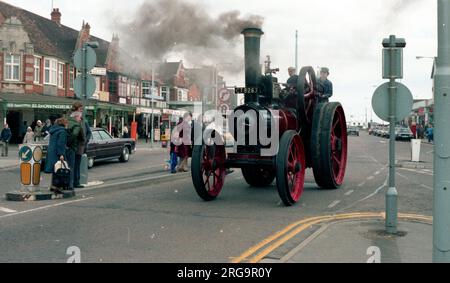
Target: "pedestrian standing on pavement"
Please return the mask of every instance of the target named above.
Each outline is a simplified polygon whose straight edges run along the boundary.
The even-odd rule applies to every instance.
[[[123,134],[122,138],[126,139],[130,138],[130,136],[129,131],[127,126],[124,126],[123,130]]]
[[[27,131],[25,135],[23,140],[23,144],[32,144],[34,141],[34,133],[31,127],[29,127],[28,126]]]
[[[35,130],[34,131],[34,135],[35,141],[37,141],[38,142],[43,140],[43,124],[39,119],[36,124]]]
[[[424,139],[425,135],[425,130],[423,125],[421,124],[420,124],[417,131],[418,135],[418,139]]]
[[[410,128],[413,135],[414,139],[417,139],[418,138],[417,131],[417,125],[416,123],[412,123],[411,128]]]
[[[177,173],[178,159],[177,151],[176,150],[176,146],[172,140],[171,139],[170,146],[170,167],[172,175]]]
[[[48,174],[53,174],[55,166],[58,161],[65,162],[66,158],[67,150],[67,135],[68,120],[64,118],[60,118],[55,121],[55,125],[48,131],[50,136],[48,149],[47,150],[46,160],[45,165],[44,172]],[[50,190],[56,191],[60,189],[53,187],[53,180],[51,180],[50,185]]]
[[[426,136],[428,140],[429,143],[432,143],[434,140],[434,129],[432,125],[430,124],[426,132]]]
[[[6,123],[5,122],[3,130],[1,132],[0,136],[0,140],[2,147],[1,156],[3,157],[7,157],[8,155],[8,149],[10,140],[12,136],[12,134],[11,129],[10,129],[8,124]]]
[[[52,124],[52,123],[50,119],[47,119],[45,124],[42,129],[42,135],[44,139],[47,135],[49,135],[49,132],[53,125]]]
[[[188,162],[190,155],[190,153],[192,142],[191,127],[192,115],[189,113],[185,114],[182,123],[177,126],[180,131],[179,137],[181,140],[181,144],[177,146],[177,152],[180,159],[180,164],[178,168],[178,172],[188,172]]]
[[[69,123],[68,130],[67,146],[66,159],[68,163],[71,170],[70,187],[69,185],[69,189],[80,188],[80,184],[75,182],[79,182],[80,166],[76,166],[76,156],[80,149],[80,146],[84,146],[85,142],[85,138],[84,133],[82,127],[82,112],[73,112],[68,120]]]
[[[19,137],[20,139],[18,140],[22,140],[24,139],[27,132],[28,124],[26,121],[19,127]]]

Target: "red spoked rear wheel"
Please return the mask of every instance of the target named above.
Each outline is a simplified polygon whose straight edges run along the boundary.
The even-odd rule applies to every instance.
[[[225,165],[226,157],[226,153],[225,146],[212,144],[212,145],[195,146],[193,151],[192,164],[192,175],[194,186],[198,195],[205,201],[211,201],[216,199],[220,194],[224,185],[226,174],[226,169]]]
[[[345,113],[342,107],[339,103],[327,103],[318,105],[315,114],[312,135],[312,142],[311,147],[313,162],[313,169],[316,182],[321,188],[328,189],[338,189],[344,182],[347,167],[348,145],[347,127]]]
[[[297,203],[300,199],[304,191],[304,187],[306,167],[305,152],[304,145],[300,136],[294,131],[288,131],[282,136],[279,153],[277,157],[277,186],[280,197],[286,206],[291,206]]]

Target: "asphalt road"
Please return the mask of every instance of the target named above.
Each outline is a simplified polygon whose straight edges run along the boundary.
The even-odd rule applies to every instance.
[[[1,202],[1,206],[10,212],[0,211],[0,262],[67,262],[67,248],[76,246],[81,250],[81,262],[229,262],[246,250],[268,236],[292,223],[308,217],[349,212],[382,212],[384,208],[384,194],[386,190],[388,141],[362,133],[361,137],[350,137],[350,152],[346,183],[340,190],[330,191],[318,190],[309,171],[304,196],[299,204],[290,208],[283,207],[274,186],[260,189],[248,187],[238,171],[228,177],[223,193],[217,201],[208,203],[199,200],[189,178],[142,187],[111,191],[101,190],[88,191],[71,200],[54,202],[17,204]],[[428,215],[432,214],[432,170],[400,168],[398,172],[399,207],[401,212]],[[398,142],[398,160],[407,160],[410,155],[410,144]],[[431,162],[433,146],[424,144],[422,151],[424,160]],[[104,165],[104,176],[114,176],[114,164]]]

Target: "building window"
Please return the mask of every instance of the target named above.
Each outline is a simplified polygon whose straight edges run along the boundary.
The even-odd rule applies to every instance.
[[[20,55],[13,55],[9,54],[5,56],[5,80],[10,81],[19,81],[20,79],[20,62],[21,60]]]
[[[138,97],[137,93],[138,85],[137,87],[137,82],[133,80],[131,80],[130,83],[130,94],[132,98]]]
[[[37,57],[35,57],[34,60],[34,83],[36,84],[40,84],[41,80],[40,78],[41,76],[41,71],[40,73],[41,67],[41,58]]]
[[[165,101],[169,101],[169,92],[168,87],[161,87],[161,95],[164,100]]]
[[[96,87],[95,92],[98,93],[101,91],[101,78],[97,76],[94,76],[94,77],[96,83]]]
[[[151,83],[149,82],[142,82],[142,97],[146,98],[150,98],[151,96],[151,90],[150,92],[151,87]]]
[[[180,89],[178,89],[177,92],[177,101],[181,101],[184,102],[188,101],[188,98],[187,91]]]
[[[58,87],[60,88],[64,88],[64,69],[65,65],[62,63],[58,63]]]
[[[57,60],[53,59],[45,59],[45,63],[44,70],[45,75],[44,82],[45,84],[57,86],[57,82],[58,80],[57,76],[58,70],[58,64]]]
[[[72,66],[70,67],[69,76],[69,83],[70,89],[74,89],[74,67]]]

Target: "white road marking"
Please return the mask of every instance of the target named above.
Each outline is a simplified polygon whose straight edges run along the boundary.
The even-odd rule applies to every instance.
[[[15,213],[18,211],[10,209],[4,207],[0,207],[0,211],[2,212],[9,213]]]
[[[331,209],[335,207],[342,202],[339,200],[337,200],[335,201],[328,206],[329,209]]]
[[[397,168],[403,171],[406,171],[415,173],[424,175],[433,176],[435,175],[429,171],[425,170],[414,169],[404,168]]]
[[[382,172],[378,171],[377,172],[376,171],[374,175],[377,176]]]
[[[354,190],[351,190],[347,192],[346,191],[345,196],[349,196],[354,193]]]
[[[359,183],[358,187],[361,187],[365,186],[366,182],[364,182],[360,184]]]
[[[66,205],[71,204],[82,202],[94,199],[94,197],[90,197],[88,198],[82,199],[64,202],[63,202],[56,204],[45,206],[28,210],[17,212],[9,214],[2,216],[0,216],[0,220],[1,219],[14,216],[26,214],[43,210],[45,210],[62,206]]]
[[[366,179],[369,181],[370,181],[376,178],[373,176],[371,176]]]
[[[421,187],[427,189],[432,190],[430,191],[434,191],[434,188],[431,187],[423,184],[422,183]]]

